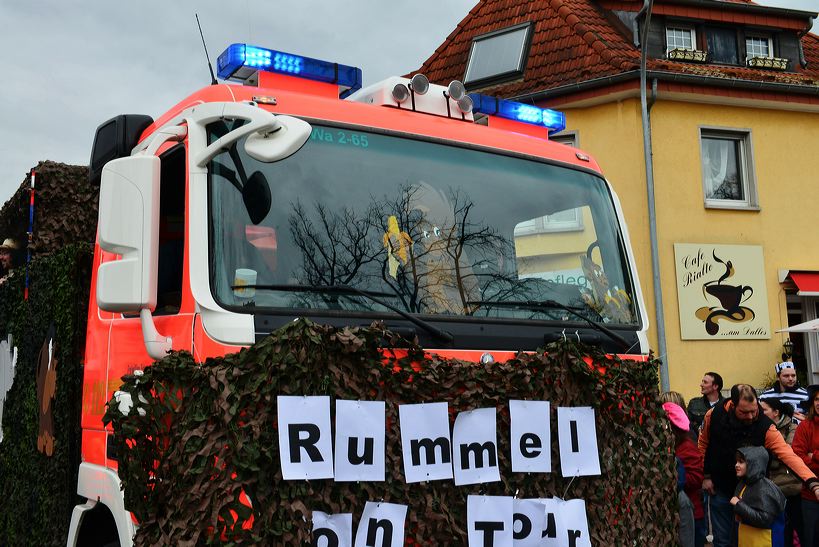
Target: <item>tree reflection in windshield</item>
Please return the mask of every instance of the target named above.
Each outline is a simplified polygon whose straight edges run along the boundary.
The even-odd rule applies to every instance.
[[[408,311],[421,313],[470,315],[478,308],[469,301],[480,300],[484,292],[513,294],[520,282],[504,268],[508,260],[514,262],[513,246],[491,226],[474,220],[474,202],[461,190],[440,191],[425,183],[402,184],[396,197],[372,197],[370,203],[357,213],[347,207],[338,213],[330,212],[325,204],[314,203],[311,216],[299,200],[294,204],[288,222],[293,240],[301,252],[302,263],[296,278],[298,283],[312,285],[354,284],[360,287],[378,287],[395,296]],[[301,299],[322,298],[327,296],[300,294]]]
[[[398,137],[314,126],[314,135],[297,154],[266,165],[247,156],[241,140],[234,149],[217,155],[209,166],[209,190],[211,282],[216,300],[229,308],[323,310],[334,313],[392,313],[379,303],[347,291],[318,291],[308,287],[352,286],[409,312],[433,316],[567,320],[566,310],[551,306],[492,305],[492,301],[554,301],[588,315],[590,319],[629,324],[635,322],[629,275],[612,201],[604,182],[596,175],[536,161]],[[235,180],[241,170],[262,173],[270,188],[271,207],[264,219],[252,219]],[[236,279],[250,279],[258,290],[236,290]]]

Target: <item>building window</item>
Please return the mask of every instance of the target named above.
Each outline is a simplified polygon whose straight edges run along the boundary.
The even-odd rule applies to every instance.
[[[703,128],[700,136],[704,194],[706,207],[753,208],[758,207],[753,169],[750,132]]]
[[[692,51],[696,49],[696,35],[694,29],[682,27],[666,27],[666,43],[667,41],[666,53],[675,49],[692,50]]]
[[[514,229],[514,237],[522,236],[554,232],[579,231],[583,231],[584,228],[582,211],[578,208],[573,208],[518,223]]]
[[[577,147],[579,144],[577,131],[565,131],[551,136],[549,136],[549,140],[570,146]]]
[[[733,65],[739,64],[737,33],[735,29],[727,28],[716,28],[712,27],[705,30],[709,58],[710,62]]]
[[[755,36],[747,36],[745,41],[746,45],[746,59],[757,58],[773,58],[773,46],[771,37]]]
[[[490,83],[522,76],[527,56],[531,33],[531,23],[525,23],[479,36],[473,39],[468,62],[464,82],[474,88],[476,84]]]

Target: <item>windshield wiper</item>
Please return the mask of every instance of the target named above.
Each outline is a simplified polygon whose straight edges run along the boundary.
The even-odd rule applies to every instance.
[[[439,339],[450,344],[455,339],[451,334],[436,327],[430,323],[419,318],[404,310],[383,301],[379,297],[390,297],[396,295],[391,293],[367,291],[347,285],[295,285],[281,284],[263,285],[241,285],[231,287],[235,289],[249,289],[272,290],[303,292],[334,293],[350,293],[362,296],[392,311]]]
[[[624,338],[610,329],[600,322],[590,319],[569,306],[553,300],[546,300],[538,301],[534,300],[514,301],[498,301],[489,300],[485,301],[471,301],[466,303],[476,305],[483,305],[493,307],[506,307],[523,308],[533,310],[556,309],[561,309],[583,320],[595,329],[607,335],[608,337],[622,345],[623,349],[627,351],[631,349],[632,345],[627,342]]]

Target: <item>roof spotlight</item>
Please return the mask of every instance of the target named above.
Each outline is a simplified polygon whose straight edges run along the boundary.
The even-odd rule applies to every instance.
[[[410,84],[410,89],[415,93],[419,95],[424,95],[429,89],[429,80],[425,75],[421,74],[417,74],[412,77]]]
[[[474,104],[472,98],[467,95],[463,95],[457,102],[457,106],[462,113],[466,114],[470,113],[473,109]]]
[[[409,90],[407,86],[401,83],[395,85],[392,91],[392,96],[395,101],[400,104],[404,102],[409,98],[410,94]]]
[[[458,80],[454,80],[448,85],[447,92],[449,97],[456,102],[461,100],[466,94],[466,90],[464,84]]]

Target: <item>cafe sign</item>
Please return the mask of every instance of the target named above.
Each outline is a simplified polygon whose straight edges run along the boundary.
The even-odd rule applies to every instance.
[[[679,243],[674,245],[681,334],[682,340],[770,339],[770,329],[762,247],[746,245],[697,244]]]

